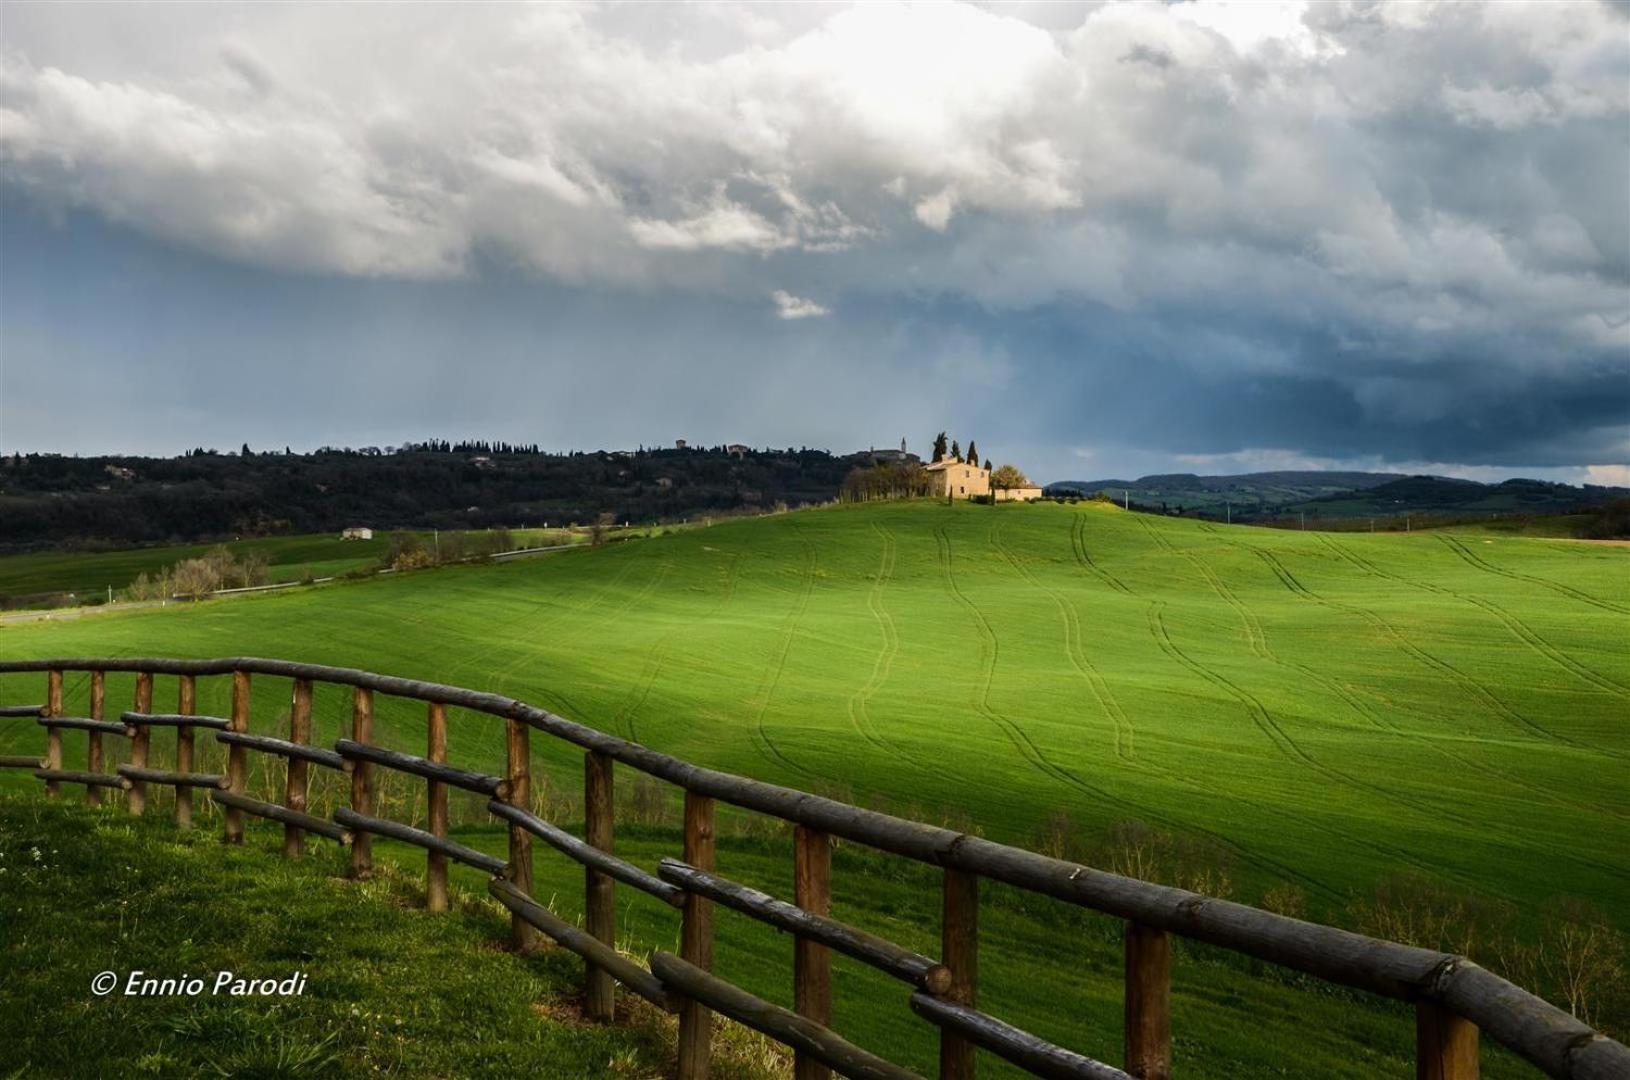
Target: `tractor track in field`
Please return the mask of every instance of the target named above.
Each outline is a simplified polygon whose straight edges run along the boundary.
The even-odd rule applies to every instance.
[[[1163,651],[1243,704],[1261,730],[1288,759],[1329,775],[1339,775],[1324,767],[1289,736],[1257,697],[1225,676],[1188,656],[1171,639],[1165,628],[1161,612],[1165,601],[1156,601],[1149,614],[1151,630]],[[1175,547],[1155,529],[1140,519],[1139,523],[1165,551],[1183,558],[1196,568],[1219,598],[1228,603],[1240,617],[1245,628],[1250,652],[1259,659],[1274,662],[1275,658],[1269,649],[1260,623],[1232,592],[1221,585],[1214,573],[1199,560]]]
[[[866,681],[846,702],[849,719],[857,734],[870,745],[916,767],[921,764],[905,751],[881,735],[867,710],[870,700],[889,678],[900,644],[898,630],[883,600],[883,594],[893,576],[897,555],[897,537],[893,531],[874,522],[872,527],[882,540],[883,547],[879,568],[867,597],[868,608],[877,624],[882,643],[870,674]]]
[[[1317,759],[1294,740],[1272,716],[1264,703],[1248,690],[1184,653],[1166,630],[1162,612],[1164,602],[1156,601],[1150,612],[1151,627],[1156,633],[1156,640],[1169,655],[1226,692],[1246,707],[1263,731],[1292,762],[1312,769],[1331,781],[1409,809],[1430,821],[1448,819],[1468,827],[1476,824],[1459,814],[1421,803],[1394,790],[1370,782]],[[1302,675],[1337,697],[1378,729],[1382,725],[1347,689],[1311,668],[1282,659],[1272,649],[1259,618],[1204,561],[1177,547],[1145,522],[1139,522],[1167,552],[1182,557],[1200,573],[1215,594],[1236,611],[1245,627],[1248,645],[1255,658]],[[1402,859],[1430,872],[1444,873],[1417,860],[1405,850],[1380,843],[1348,837],[1378,853]]]
[[[1553,732],[1520,713],[1511,705],[1492,694],[1488,689],[1455,666],[1439,657],[1431,657],[1431,663],[1449,673],[1486,704],[1524,730],[1542,740],[1580,750],[1592,750],[1612,756],[1621,756],[1598,748],[1589,747]],[[1363,572],[1411,588],[1424,588],[1440,595],[1463,599],[1450,591],[1410,580],[1383,570],[1322,533],[1315,533],[1318,540],[1338,556]],[[1412,650],[1424,658],[1431,655],[1410,646]]]
[[[1386,722],[1377,711],[1346,686],[1308,666],[1285,659],[1272,650],[1259,618],[1205,562],[1186,551],[1178,549],[1156,533],[1155,537],[1167,550],[1185,557],[1206,580],[1214,592],[1234,609],[1246,626],[1248,643],[1258,658],[1300,674],[1341,701],[1376,730],[1396,736],[1403,734],[1397,727]],[[1478,823],[1453,811],[1426,805],[1393,790],[1373,784],[1326,763],[1316,763],[1314,767],[1332,777],[1360,789],[1407,807],[1433,820],[1444,818],[1472,828],[1478,827]],[[1276,559],[1259,549],[1249,548],[1265,560],[1282,582],[1305,597],[1311,596]],[[1220,534],[1220,529],[1208,530]]]
[[[1502,621],[1512,633],[1546,658],[1587,682],[1617,696],[1630,698],[1630,687],[1577,662],[1546,640],[1518,617],[1501,607],[1481,598],[1425,583],[1418,583],[1423,587],[1476,605]],[[1498,574],[1459,541],[1440,534],[1437,538],[1473,567]]]
[[[1452,548],[1466,561],[1475,567],[1486,572],[1514,580],[1528,582],[1595,607],[1619,614],[1630,614],[1630,608],[1596,597],[1549,579],[1505,569],[1487,562],[1456,538],[1439,533],[1437,538]]]
[[[1292,764],[1301,766],[1327,779],[1368,793],[1385,801],[1407,806],[1431,819],[1444,817],[1439,811],[1417,805],[1402,798],[1395,793],[1366,783],[1320,762],[1308,754],[1284,733],[1258,698],[1231,680],[1189,657],[1170,636],[1163,619],[1164,601],[1152,601],[1148,616],[1152,632],[1164,652],[1193,673],[1216,686],[1244,706],[1257,725]],[[1442,866],[1423,861],[1404,849],[1370,840],[1323,824],[1321,828],[1346,842],[1366,848],[1384,860],[1408,863],[1426,873],[1455,878],[1466,884],[1476,884],[1462,875],[1449,872]]]
[[[592,601],[573,605],[573,609],[587,613],[580,627],[602,622],[642,602],[673,569],[672,559],[663,558],[653,574],[636,592],[609,608],[602,602],[647,559],[643,554],[639,559],[630,558],[614,577],[597,588]],[[508,663],[486,674],[485,681],[488,687],[502,687],[518,671],[543,659],[550,650],[550,644],[542,644],[523,652]],[[584,723],[592,722],[590,714],[580,709],[553,687],[541,686],[530,692],[543,699],[563,715]],[[556,610],[532,627],[519,639],[544,641],[541,630],[555,625],[568,616],[568,611],[548,602],[530,605],[529,611],[535,612],[540,608],[555,606]],[[525,622],[529,615],[523,613],[501,625],[514,626]]]
[[[1117,578],[1099,566],[1092,559],[1086,547],[1086,514],[1076,514],[1072,523],[1071,534],[1072,549],[1078,562],[1089,572],[1110,587],[1124,595],[1133,596],[1133,591]]]
[[[1066,785],[1087,791],[1100,798],[1109,799],[1107,793],[1092,787],[1046,757],[1016,723],[999,713],[989,702],[999,650],[999,641],[985,614],[958,586],[951,566],[952,550],[948,534],[943,526],[935,526],[937,552],[948,593],[967,612],[974,623],[980,639],[981,672],[974,703],[976,710],[1003,733],[1029,764],[1043,774]]]
[[[1111,692],[1101,673],[1087,654],[1078,612],[1073,604],[1058,591],[1043,583],[1031,573],[1014,551],[1002,541],[999,524],[992,527],[989,538],[992,545],[1027,583],[1048,595],[1057,607],[1063,624],[1065,653],[1077,672],[1087,684],[1101,711],[1110,719],[1114,734],[1114,748],[1116,757],[1130,762],[1135,756],[1133,727]]]
[[[620,710],[613,722],[626,727],[628,740],[638,743],[636,717],[645,704],[666,660],[668,650],[682,627],[675,627],[660,637],[649,652],[639,687],[625,708]],[[726,577],[724,594],[703,617],[703,621],[717,614],[734,596],[736,577],[742,557],[741,552],[733,552]]]
[[[784,620],[777,649],[761,683],[761,689],[750,735],[754,745],[771,765],[779,765],[805,778],[821,778],[812,771],[794,762],[784,754],[769,736],[765,723],[766,714],[783,674],[798,627],[807,611],[814,590],[817,555],[815,547],[794,524],[806,556],[802,582],[794,606]]]
[[[520,611],[511,617],[488,624],[485,636],[497,638],[500,634],[523,641],[539,637],[539,631],[553,626],[568,616],[569,611],[592,612],[599,599],[618,587],[633,571],[641,560],[627,558],[612,578],[595,586],[590,598],[567,605],[560,604],[558,596],[523,604]],[[518,669],[535,660],[541,651],[525,652],[508,663],[484,673],[485,685],[496,688]],[[504,633],[528,623],[545,609],[553,609],[539,621],[529,626],[526,634],[512,635]],[[470,662],[450,668],[449,677],[469,668],[474,660],[473,656]]]
[[[1175,820],[1157,809],[1135,805],[1087,782],[1073,772],[1048,760],[1012,721],[998,715],[988,702],[997,654],[997,641],[986,617],[958,587],[950,567],[951,544],[943,525],[935,529],[936,543],[949,594],[971,615],[980,631],[985,680],[976,708],[1009,736],[1026,760],[1046,775],[1117,808],[1129,808],[1156,824],[1178,831],[1204,835],[1245,861],[1303,886],[1311,892],[1336,900],[1340,896],[1334,889],[1296,867],[1252,851],[1226,835],[1197,823]],[[1154,764],[1137,761],[1129,766],[1157,775],[1203,794],[1213,794],[1206,786]],[[1130,589],[1083,561],[1093,575],[1125,595],[1136,596]],[[1077,546],[1078,560],[1084,552],[1084,536],[1082,546]]]
[[[1308,589],[1272,552],[1246,544],[1247,548],[1262,559],[1285,587],[1294,594],[1308,601],[1348,615],[1355,615],[1363,619],[1412,657],[1433,671],[1439,670],[1429,657],[1420,653],[1399,631],[1378,614],[1363,607],[1329,599]],[[1396,736],[1430,749],[1466,768],[1520,788],[1555,805],[1572,811],[1620,817],[1628,816],[1598,807],[1590,807],[1559,798],[1548,789],[1532,784],[1509,772],[1462,755],[1437,740],[1409,732],[1388,720],[1382,719],[1385,730]],[[1383,714],[1377,710],[1372,715],[1381,720]]]

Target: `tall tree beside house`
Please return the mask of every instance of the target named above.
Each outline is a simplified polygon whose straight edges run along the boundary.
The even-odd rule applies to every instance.
[[[986,471],[992,471],[992,462],[990,458],[986,458],[984,462],[983,467]]]
[[[937,434],[933,442],[933,455],[932,460],[937,461],[943,459],[947,452],[947,434],[943,431]]]
[[[966,458],[969,463],[977,467],[979,463],[979,457],[977,451],[975,440],[970,440]]]
[[[958,441],[953,440],[951,444],[950,453],[951,457],[959,462],[963,460]]]
[[[990,482],[993,490],[1009,490],[1030,485],[1027,477],[1016,467],[1010,464],[1004,464],[992,472]]]

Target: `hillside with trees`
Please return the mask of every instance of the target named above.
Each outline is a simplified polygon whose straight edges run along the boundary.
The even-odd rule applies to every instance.
[[[602,517],[645,522],[831,501],[851,468],[871,460],[870,454],[836,456],[824,450],[729,447],[544,453],[538,447],[479,441],[429,441],[400,448],[321,449],[311,453],[195,450],[177,458],[21,454],[0,458],[0,550],[120,547],[302,533],[335,532],[350,525],[382,529],[473,529],[586,523]]]

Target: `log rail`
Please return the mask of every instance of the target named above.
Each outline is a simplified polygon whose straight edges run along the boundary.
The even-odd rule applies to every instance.
[[[513,942],[524,950],[538,930],[585,959],[585,1008],[594,1020],[613,1019],[613,981],[680,1016],[677,1074],[683,1080],[708,1076],[710,1011],[749,1025],[795,1050],[798,1077],[908,1077],[914,1074],[846,1041],[831,1029],[829,950],[837,950],[910,984],[909,1009],[939,1030],[941,1080],[974,1076],[978,1049],[997,1054],[1033,1075],[1164,1080],[1171,1075],[1170,936],[1175,934],[1416,1007],[1417,1077],[1468,1080],[1477,1076],[1480,1032],[1555,1078],[1585,1080],[1630,1076],[1630,1050],[1528,992],[1461,957],[1393,943],[1103,871],[791,789],[692,765],[503,695],[345,668],[242,657],[208,660],[125,658],[0,661],[0,673],[46,673],[45,703],[0,706],[0,718],[33,719],[47,728],[45,756],[0,756],[0,767],[30,768],[54,796],[63,782],[124,791],[131,812],[141,813],[146,783],[176,785],[178,824],[190,824],[191,788],[203,786],[226,811],[225,840],[241,841],[244,813],[283,823],[286,855],[299,856],[305,831],[350,844],[353,876],[371,873],[370,834],[406,841],[427,849],[427,907],[445,907],[448,858],[491,873],[490,891],[511,913]],[[976,1008],[979,881],[997,881],[1121,919],[1125,925],[1125,1049],[1120,1069],[1043,1040]],[[944,875],[941,957],[928,958],[828,917],[832,837],[938,867]],[[795,827],[794,900],[789,903],[714,874],[713,808],[715,800],[775,817]],[[666,859],[653,875],[613,855],[613,770],[618,763],[679,787],[685,794],[683,859]],[[714,902],[795,936],[794,1011],[773,1005],[711,974]],[[531,729],[585,751],[585,836],[580,839],[535,816],[529,806]],[[657,952],[648,970],[615,951],[613,887],[621,881],[683,911],[680,955]],[[507,764],[502,778],[445,764],[448,706],[500,717],[507,722]],[[533,837],[585,867],[585,925],[570,926],[531,896]],[[447,840],[445,802],[448,785],[488,795],[492,814],[509,824],[507,860]],[[420,758],[371,745],[375,694],[418,700],[428,706],[429,754]],[[418,776],[429,785],[431,818],[428,832],[373,816],[373,769],[389,768]],[[255,675],[293,680],[290,740],[249,734],[250,682]],[[349,687],[353,694],[351,737],[328,749],[310,745],[311,694],[314,683]],[[308,762],[351,772],[351,804],[326,820],[304,813]],[[246,754],[253,750],[286,760],[288,785],[283,806],[246,796]],[[191,772],[192,728],[216,729],[230,756],[224,776]],[[230,720],[193,715],[197,678],[231,676],[233,708]],[[137,673],[135,707],[116,722],[102,720],[102,685],[108,671]],[[61,707],[64,671],[91,673],[91,717],[66,717]],[[178,740],[175,770],[148,768],[145,751],[150,727],[175,727]],[[112,773],[100,771],[103,734],[132,738],[132,763]],[[90,740],[86,771],[62,769],[62,731],[84,730]],[[178,712],[152,713],[153,677],[179,677]]]

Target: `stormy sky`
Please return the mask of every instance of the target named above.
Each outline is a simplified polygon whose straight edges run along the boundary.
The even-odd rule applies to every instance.
[[[175,452],[190,446],[387,445],[430,436],[504,438],[564,449],[690,441],[925,450],[941,427],[1041,479],[1332,466],[1630,483],[1630,23],[1625,6],[1589,3],[1240,5],[1202,0],[1169,4],[201,6],[5,4],[0,10],[0,450]]]

